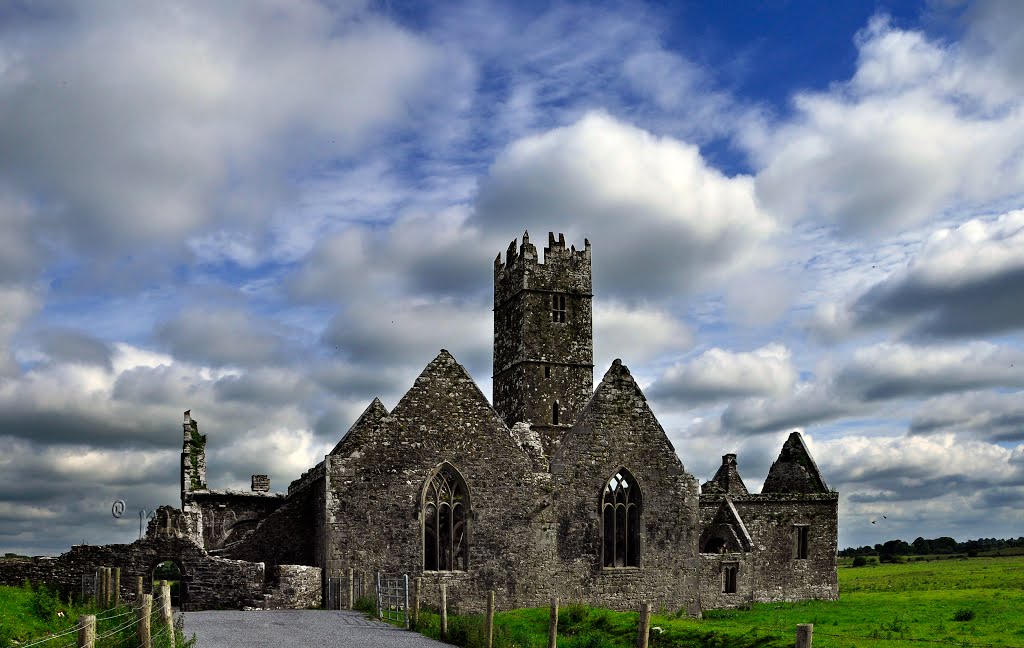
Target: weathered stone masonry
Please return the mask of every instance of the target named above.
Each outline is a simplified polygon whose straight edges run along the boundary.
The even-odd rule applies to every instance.
[[[759,494],[747,492],[735,454],[725,454],[718,473],[702,486],[688,473],[628,368],[617,359],[593,389],[591,246],[567,249],[562,235],[549,234],[543,262],[527,234],[494,263],[494,388],[492,406],[462,365],[444,349],[430,362],[391,412],[375,398],[325,458],[292,483],[285,494],[272,494],[264,476],[253,476],[252,492],[214,491],[206,486],[205,439],[187,411],[183,429],[181,510],[165,509],[163,526],[155,525],[140,543],[74,549],[60,558],[0,567],[0,582],[17,582],[28,572],[71,586],[100,564],[123,566],[123,587],[164,559],[176,559],[185,574],[190,607],[307,607],[320,604],[327,577],[380,570],[423,578],[426,603],[435,605],[439,583],[447,583],[449,604],[457,611],[481,611],[492,588],[503,608],[545,605],[551,597],[620,609],[634,609],[640,601],[697,616],[704,609],[741,606],[750,602],[838,598],[836,571],[838,494],[829,490],[799,433],[789,435]]]

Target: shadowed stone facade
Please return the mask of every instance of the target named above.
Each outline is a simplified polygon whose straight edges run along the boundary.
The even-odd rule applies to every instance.
[[[740,606],[752,602],[838,597],[836,570],[838,494],[829,490],[798,432],[789,435],[759,494],[751,494],[741,478],[736,454],[724,454],[721,469],[703,486],[686,469],[626,365],[616,359],[593,389],[591,246],[567,249],[563,237],[551,234],[542,261],[527,234],[495,260],[493,406],[450,352],[441,349],[391,411],[375,398],[327,456],[290,485],[286,494],[270,494],[261,476],[253,477],[253,492],[211,491],[205,481],[205,440],[189,412],[185,412],[179,540],[209,560],[252,568],[264,582],[241,588],[237,606],[304,607],[320,601],[313,579],[379,570],[423,577],[426,603],[435,605],[439,583],[447,583],[449,604],[457,611],[481,611],[492,588],[503,608],[546,605],[551,597],[620,609],[634,609],[641,601],[698,616],[702,609]]]

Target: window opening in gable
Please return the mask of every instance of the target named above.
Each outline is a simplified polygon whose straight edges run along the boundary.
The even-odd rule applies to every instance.
[[[465,571],[468,567],[468,523],[470,511],[468,492],[465,482],[456,469],[449,464],[444,464],[426,484],[423,497],[423,531],[424,569],[432,571]]]
[[[552,294],[552,321],[558,323],[566,323],[566,300],[564,295]]]
[[[799,525],[794,527],[794,557],[797,559],[808,559],[808,551],[809,527],[805,525]]]
[[[722,592],[728,594],[735,594],[737,591],[738,564],[734,563],[722,564]]]
[[[624,468],[618,471],[607,481],[602,493],[601,503],[602,511],[602,567],[638,567],[640,560],[640,532],[642,505],[642,494],[634,477]]]

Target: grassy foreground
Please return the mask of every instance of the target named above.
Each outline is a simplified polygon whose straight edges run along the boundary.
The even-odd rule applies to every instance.
[[[13,648],[35,644],[37,648],[63,648],[77,645],[77,624],[79,616],[85,614],[97,614],[97,637],[105,636],[96,642],[97,648],[130,648],[137,645],[134,610],[130,604],[103,610],[68,598],[62,599],[44,585],[31,586],[27,583],[21,587],[0,586],[0,648]],[[157,609],[155,609],[151,621],[153,648],[190,648],[195,640],[183,641],[180,627],[176,628],[175,647],[171,646],[169,633],[165,631]]]
[[[778,604],[758,604],[747,610],[709,611],[702,620],[685,619],[665,610],[652,616],[651,647],[675,646],[761,648],[793,646],[797,623],[814,623],[814,648],[882,648],[902,646],[1024,647],[1024,556],[912,562],[853,568],[845,565],[839,568],[841,600]],[[560,611],[559,648],[626,648],[635,646],[638,614],[595,609],[571,604]],[[494,648],[546,648],[549,610],[540,608],[496,613]],[[449,618],[449,641],[470,648],[483,645],[482,618],[475,616]],[[436,638],[440,634],[437,614],[423,614],[422,633]]]

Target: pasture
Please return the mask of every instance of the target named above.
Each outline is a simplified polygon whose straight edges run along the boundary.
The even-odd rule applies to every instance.
[[[920,561],[859,567],[839,566],[840,600],[791,603],[754,604],[751,609],[710,611],[700,620],[682,618],[672,610],[655,611],[652,621],[651,647],[673,646],[734,647],[792,647],[797,623],[814,623],[814,648],[888,648],[916,646],[1001,647],[1024,647],[1024,556]],[[560,611],[559,644],[561,648],[625,648],[634,646],[638,614],[594,609],[570,604]],[[546,607],[497,613],[495,623],[495,647],[545,648],[549,612]],[[483,645],[480,617],[450,619],[452,642],[467,646]],[[438,637],[437,615],[426,615],[423,633]]]

